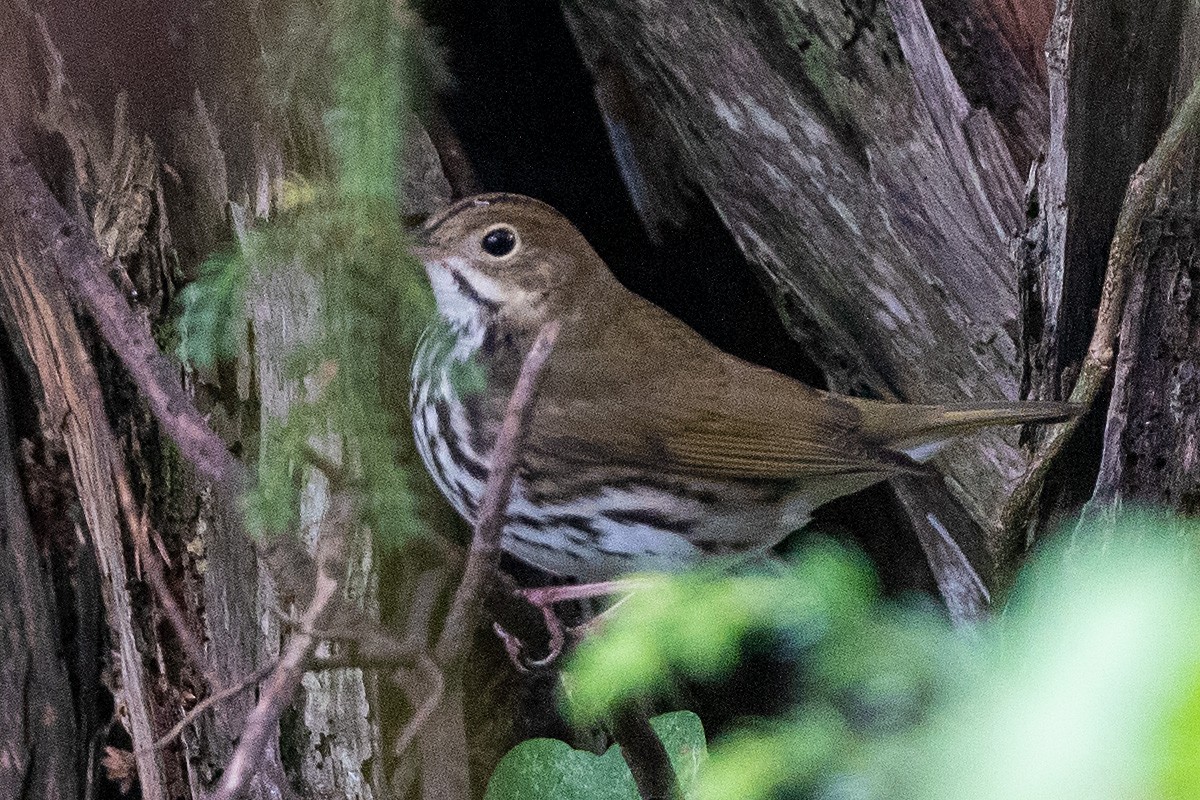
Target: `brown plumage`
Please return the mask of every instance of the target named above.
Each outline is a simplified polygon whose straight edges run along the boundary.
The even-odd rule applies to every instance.
[[[555,317],[564,324],[554,353],[543,374],[522,460],[506,548],[553,571],[592,578],[635,567],[675,566],[700,553],[766,548],[803,523],[816,506],[896,474],[925,469],[910,456],[920,448],[984,426],[1063,418],[1074,411],[1064,403],[1003,403],[954,407],[889,404],[826,393],[722,352],[672,316],[622,287],[577,230],[550,206],[522,196],[492,194],[461,201],[426,225],[418,252],[429,271],[445,326],[423,350],[414,368],[414,422],[426,461],[446,493],[469,519],[482,482],[463,480],[463,456],[484,466],[524,354],[541,324]],[[478,396],[461,396],[449,378],[457,362],[475,360],[487,375],[487,388]],[[459,436],[439,458],[436,436]],[[575,539],[577,552],[569,558],[552,550]],[[575,537],[556,529],[565,525],[585,532]]]

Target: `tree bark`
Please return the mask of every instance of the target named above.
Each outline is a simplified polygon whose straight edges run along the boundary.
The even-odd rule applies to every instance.
[[[841,5],[823,2],[779,3],[753,7],[721,0],[682,4],[632,0],[601,4],[569,0],[564,9],[592,68],[616,63],[674,147],[686,174],[712,203],[747,256],[758,266],[790,329],[825,372],[833,389],[914,402],[982,401],[1017,398],[1017,296],[1008,240],[1021,226],[1022,177],[1045,140],[1045,89],[1008,42],[1029,37],[1024,29],[979,26],[973,42],[938,42],[934,25],[953,30],[957,19],[978,14],[952,4],[930,4],[930,12],[917,0]],[[985,559],[976,568],[990,576],[1007,544],[997,521],[998,508],[1025,465],[1014,431],[997,430],[948,448],[939,460],[951,488],[986,535]],[[952,66],[972,81],[973,97],[967,97]],[[1003,95],[1007,103],[971,104]]]
[[[708,199],[776,297],[787,326],[825,372],[833,389],[916,402],[980,401],[1022,397],[1057,399],[1068,395],[1093,329],[1110,240],[1129,178],[1155,145],[1181,87],[1190,86],[1191,54],[1178,48],[1192,22],[1186,4],[1175,0],[1132,7],[1125,3],[890,0],[885,3],[769,3],[761,7],[716,0],[684,4],[639,0],[598,3],[564,0],[565,15],[597,80],[602,108],[614,83],[627,85],[640,115],[654,118],[655,147],[630,148],[643,159],[670,148],[670,156],[636,166],[644,179],[690,186]],[[949,604],[971,616],[995,586],[1003,586],[1027,547],[1023,531],[1005,530],[1000,512],[1030,457],[1014,431],[999,430],[950,447],[937,461],[967,518],[940,501],[935,486],[904,484],[898,490]],[[1152,437],[1128,427],[1144,411],[1166,428],[1171,415],[1130,387],[1132,362],[1153,375],[1191,375],[1179,359],[1162,358],[1163,348],[1182,354],[1188,325],[1183,294],[1147,289],[1135,293],[1122,334],[1123,348],[1097,501],[1111,502],[1122,476],[1175,463]],[[1053,473],[1040,530],[1053,529],[1089,495],[1099,448],[1097,424],[1078,435],[1067,468]],[[1157,255],[1158,277],[1183,285],[1182,217],[1168,215],[1172,252]],[[1187,189],[1174,182],[1173,204],[1187,209]],[[1149,335],[1157,320],[1166,318],[1175,333]],[[1049,32],[1049,61],[1040,44]]]
[[[1197,462],[1197,444],[1200,439],[1200,373],[1196,350],[1200,339],[1200,312],[1192,288],[1197,276],[1196,209],[1200,200],[1194,139],[1186,148],[1169,184],[1159,193],[1157,211],[1145,226],[1120,330],[1121,346],[1114,371],[1112,397],[1106,422],[1099,473],[1089,505],[1093,513],[1113,512],[1124,506],[1168,508],[1190,516],[1200,512],[1200,466]],[[1200,66],[1200,52],[1194,44],[1200,29],[1200,14],[1191,4],[1167,3],[1150,18],[1146,37],[1137,36],[1119,52],[1131,60],[1168,44],[1178,57],[1155,62],[1156,69],[1141,83],[1128,84],[1125,91],[1134,96],[1133,105],[1147,104],[1150,117],[1162,117],[1172,112],[1192,84]],[[1109,112],[1117,127],[1105,149],[1120,141],[1135,156],[1144,141],[1135,122],[1125,122],[1115,108]],[[1096,47],[1094,58],[1111,58],[1111,50],[1104,56],[1106,42],[1079,40],[1078,47]],[[1099,18],[1090,23],[1099,27],[1108,19],[1102,8],[1095,11]],[[1134,129],[1128,141],[1122,134]]]
[[[31,722],[2,743],[15,756],[0,782],[19,781],[29,797],[81,795],[78,786],[106,779],[83,765],[93,736],[110,745],[107,779],[139,783],[142,798],[200,796],[221,776],[254,701],[253,692],[241,692],[212,707],[165,750],[154,743],[203,694],[241,681],[275,656],[281,637],[276,590],[228,495],[182,460],[87,320],[78,323],[54,260],[31,231],[47,229],[6,188],[0,223],[0,306],[18,363],[28,372],[40,414],[39,447],[69,455],[71,481],[98,564],[113,657],[107,671],[120,713],[116,728],[71,705],[49,655],[64,635],[47,627],[55,612],[24,534],[5,538],[4,547],[23,548],[0,585],[14,592],[13,625],[4,628],[27,658],[0,673],[4,693],[25,685],[31,706],[16,701],[4,707],[25,708]],[[0,116],[12,125],[3,133],[4,185],[9,188],[15,170],[33,168],[84,231],[124,270],[98,278],[116,281],[161,345],[169,348],[172,299],[206,256],[234,239],[236,229],[277,214],[286,175],[314,169],[327,145],[320,108],[295,102],[295,82],[317,62],[302,58],[287,69],[269,59],[324,35],[287,14],[326,24],[318,11],[299,4],[280,15],[257,4],[224,4],[201,24],[185,3],[169,2],[148,11],[142,4],[117,0],[94,7],[3,6]],[[253,798],[295,797],[294,785],[319,796],[386,797],[383,740],[372,681],[356,668],[306,676],[293,713],[271,738],[246,796]],[[311,331],[313,292],[283,280],[257,286],[247,350],[236,367],[167,376],[184,384],[231,449],[252,459],[269,420],[285,413],[300,388],[285,376],[284,358]],[[190,663],[165,621],[168,615],[141,571],[148,553],[131,542],[139,529],[150,531],[186,625],[202,633],[204,664]],[[450,196],[428,137],[413,124],[404,212],[430,211]],[[376,567],[367,532],[357,530],[345,592],[372,614]],[[303,488],[305,520],[319,518],[329,498],[316,477]],[[84,597],[84,574],[60,562],[56,566]],[[19,507],[6,503],[6,522],[18,534]],[[117,501],[128,485],[132,507]]]
[[[80,796],[96,783],[138,781],[142,798],[201,796],[220,779],[255,704],[252,690],[224,699],[164,748],[154,744],[198,698],[252,676],[281,651],[280,605],[308,573],[277,577],[239,525],[240,508],[170,444],[135,385],[73,298],[57,244],[82,232],[121,268],[90,279],[120,287],[145,329],[169,350],[168,315],[177,292],[208,254],[279,212],[287,175],[319,172],[328,149],[320,105],[296,90],[324,33],[321,10],[302,4],[222,3],[203,21],[181,0],[154,5],[114,0],[82,6],[8,2],[0,41],[0,308],[16,380],[0,399],[24,418],[21,435],[0,418],[0,633],[9,658],[0,662],[0,704],[22,713],[0,736],[0,796]],[[758,269],[791,331],[840,390],[910,401],[951,402],[1065,396],[1090,335],[1109,243],[1130,173],[1146,158],[1197,67],[1200,13],[1182,0],[1145,4],[1035,0],[804,0],[754,5],[732,0],[564,0],[566,16],[597,79],[606,113],[631,113],[652,141],[632,149],[664,217],[678,216],[672,192],[702,194]],[[1160,197],[1160,208],[1145,228],[1126,306],[1106,430],[1081,431],[1080,458],[1059,472],[1078,494],[1043,498],[1043,529],[1076,510],[1086,494],[1098,512],[1136,502],[1199,511],[1200,309],[1193,297],[1197,190],[1193,147]],[[386,797],[419,779],[424,796],[463,796],[483,786],[493,754],[475,746],[483,737],[502,752],[509,730],[477,719],[483,704],[511,693],[508,674],[488,667],[501,651],[494,641],[447,703],[431,713],[431,730],[396,760],[385,746],[384,693],[358,668],[306,675],[290,713],[269,734],[247,797]],[[941,460],[955,503],[940,484],[906,480],[896,487],[956,619],[976,618],[1026,543],[1000,527],[996,513],[1028,459],[1014,431],[996,431],[949,449]],[[252,465],[267,429],[313,389],[287,375],[286,352],[311,340],[319,318],[317,278],[279,272],[251,288],[251,320],[237,364],[173,374],[239,458]],[[450,191],[428,137],[415,128],[408,140],[404,213],[421,214],[446,201]],[[340,585],[364,618],[379,615],[378,556],[364,530],[347,531],[351,559]],[[15,188],[23,170],[49,189],[72,223],[52,225]],[[299,488],[305,527],[324,517],[331,498],[326,479],[313,470]],[[331,437],[322,450],[333,462],[354,462]],[[421,627],[426,629],[443,582],[436,580]],[[25,452],[23,499],[12,453]],[[161,569],[171,601],[153,586],[153,568]],[[180,630],[194,634],[202,655],[189,654]],[[456,770],[438,770],[451,741]]]
[[[78,712],[65,665],[57,647],[62,635],[55,620],[57,608],[47,562],[42,558],[25,504],[21,479],[17,469],[10,411],[14,399],[5,377],[0,373],[0,498],[0,645],[5,655],[0,661],[0,708],[5,709],[8,722],[0,732],[0,796],[17,800],[57,797],[77,797],[86,762],[87,744],[79,739],[76,721]]]

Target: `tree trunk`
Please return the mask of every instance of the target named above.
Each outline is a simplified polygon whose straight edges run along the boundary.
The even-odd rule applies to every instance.
[[[564,0],[565,15],[596,78],[599,103],[608,116],[634,117],[638,124],[620,127],[627,149],[642,161],[622,171],[701,193],[716,209],[777,300],[788,328],[839,390],[916,402],[980,401],[1019,397],[1062,398],[1069,394],[1094,323],[1110,238],[1129,177],[1155,145],[1176,96],[1190,85],[1190,54],[1178,51],[1186,3],[1078,5],[1074,3],[911,0],[841,4],[816,1],[755,6],[717,0],[680,4],[635,0],[600,3]],[[1004,585],[1025,549],[1024,531],[1005,530],[999,513],[1025,468],[1030,451],[1017,446],[1017,431],[999,430],[958,443],[936,460],[967,518],[938,502],[936,487],[900,482],[901,496],[951,607],[987,596],[986,585]],[[1162,349],[1154,336],[1134,342],[1127,317],[1114,416],[1109,420],[1102,493],[1113,499],[1108,476],[1175,463],[1140,426],[1137,447],[1154,451],[1131,460],[1126,402],[1157,415],[1125,381],[1131,361],[1188,376],[1187,368],[1142,349]],[[1090,490],[1100,437],[1094,423],[1077,438],[1069,469],[1054,473],[1041,530],[1077,509]],[[963,590],[963,550],[986,584]],[[1175,293],[1176,347],[1187,324]],[[1040,48],[1053,20],[1048,67]],[[1170,244],[1180,270],[1179,235]],[[1147,300],[1137,293],[1128,313]],[[626,106],[612,101],[615,85]]]
[[[8,721],[0,735],[0,796],[13,798],[28,797],[76,797],[86,764],[87,746],[78,736],[76,699],[71,690],[67,668],[56,645],[64,636],[56,619],[57,609],[49,560],[42,557],[28,514],[14,456],[13,424],[8,415],[12,397],[6,379],[0,374],[0,399],[5,412],[0,418],[0,511],[3,527],[0,531],[0,644],[6,657],[0,662],[0,708],[6,709]]]
[[[1197,277],[1196,212],[1199,199],[1195,141],[1190,139],[1168,186],[1159,192],[1157,208],[1144,230],[1120,329],[1120,350],[1113,376],[1112,398],[1103,436],[1103,454],[1089,507],[1095,512],[1113,511],[1126,504],[1136,507],[1166,507],[1191,516],[1200,511],[1200,466],[1197,462],[1200,429],[1200,373],[1197,360],[1200,314],[1192,287]],[[1200,53],[1195,44],[1200,28],[1200,14],[1192,3],[1170,2],[1132,9],[1117,3],[1074,9],[1072,26],[1061,25],[1074,69],[1061,77],[1065,85],[1086,95],[1088,103],[1064,120],[1068,153],[1065,173],[1047,176],[1055,190],[1082,193],[1081,181],[1108,188],[1072,206],[1080,217],[1091,210],[1092,220],[1067,220],[1066,230],[1084,241],[1067,241],[1049,273],[1065,285],[1090,265],[1084,254],[1113,218],[1121,187],[1108,175],[1122,164],[1137,164],[1154,145],[1155,135],[1192,85],[1200,65]],[[1070,326],[1055,344],[1063,350],[1070,344]],[[1133,77],[1115,81],[1110,70]]]
[[[323,115],[329,100],[303,92],[304,70],[319,68],[329,22],[317,4],[221,3],[203,15],[181,0],[151,6],[126,0],[80,6],[0,0],[0,305],[9,382],[0,385],[0,639],[0,701],[15,721],[0,734],[0,796],[17,798],[109,796],[136,783],[142,798],[200,797],[219,781],[256,702],[253,689],[225,698],[163,748],[154,745],[198,699],[253,675],[279,655],[293,590],[310,572],[279,573],[246,535],[238,506],[175,448],[88,314],[62,260],[82,237],[122,265],[99,279],[120,287],[140,326],[172,350],[171,305],[207,255],[279,213],[290,176],[320,174],[330,149]],[[948,402],[1066,396],[1092,332],[1109,243],[1130,174],[1148,156],[1196,69],[1200,12],[1181,0],[1146,3],[1027,0],[803,0],[755,5],[731,0],[564,0],[565,15],[589,68],[631,191],[652,229],[663,218],[685,225],[686,195],[701,196],[755,266],[791,332],[838,390],[907,401]],[[1194,301],[1195,149],[1189,149],[1145,228],[1123,318],[1110,408],[1099,408],[1041,498],[1043,531],[1090,500],[1098,512],[1136,502],[1199,510],[1199,309]],[[387,746],[387,714],[410,714],[427,692],[415,677],[399,702],[359,668],[310,673],[281,724],[271,728],[248,798],[434,796],[479,790],[511,733],[509,720],[479,719],[514,692],[499,645],[492,648],[469,666],[468,686],[431,715],[435,729],[396,759]],[[955,618],[976,617],[1020,560],[1024,533],[1001,528],[998,511],[1029,459],[1016,431],[995,431],[952,447],[939,460],[947,482],[901,481],[895,486]],[[236,364],[174,374],[235,454],[252,466],[269,428],[313,389],[290,375],[285,353],[313,338],[321,309],[318,279],[281,270],[251,287],[249,323]],[[378,588],[380,556],[363,530],[353,530],[343,587],[347,606],[372,619],[395,600]],[[413,124],[406,156],[406,212],[420,214],[445,202],[450,192],[429,138]],[[332,490],[314,472],[299,487],[303,530],[325,516]],[[325,454],[350,463],[355,454],[330,436]],[[399,566],[413,592],[426,564]],[[435,597],[448,576],[430,568]],[[33,185],[52,201],[30,202]]]
[[[835,389],[916,402],[983,401],[1018,397],[1016,276],[1007,249],[1021,222],[1021,178],[1044,141],[1045,89],[1014,53],[1003,34],[1024,37],[1024,32],[980,26],[958,66],[984,101],[1004,90],[1006,103],[971,104],[935,35],[930,13],[916,0],[843,6],[825,2],[777,3],[754,9],[718,0],[684,4],[629,0],[608,4],[568,2],[565,10],[592,67],[615,62],[674,146],[683,171],[710,200],[748,257],[760,267],[793,335],[807,347]],[[994,431],[948,449],[939,461],[954,492],[986,534],[992,562],[1007,549],[996,511],[1025,464],[1013,431]],[[942,15],[968,13],[950,3]],[[986,563],[977,567],[990,576],[996,567]]]
[[[170,348],[173,298],[208,254],[234,240],[236,230],[275,215],[287,174],[303,174],[328,147],[320,107],[302,105],[294,86],[279,85],[318,65],[300,57],[288,75],[268,59],[319,38],[325,17],[303,6],[269,10],[257,4],[223,4],[215,16],[195,17],[187,3],[139,4],[117,0],[94,7],[3,5],[3,103],[6,204],[0,217],[2,313],[10,344],[31,385],[13,404],[36,402],[40,424],[29,432],[32,450],[70,463],[65,492],[82,510],[81,533],[89,538],[73,561],[41,558],[7,467],[3,547],[4,637],[21,657],[0,669],[0,694],[7,708],[26,709],[27,720],[0,743],[0,794],[6,797],[81,797],[84,783],[139,784],[142,798],[199,796],[220,777],[256,698],[244,691],[215,705],[164,750],[154,744],[204,694],[238,683],[275,657],[282,635],[275,587],[228,499],[178,455],[89,321],[77,323],[67,286],[38,237],[47,220],[35,218],[10,190],[21,168],[50,186],[77,224],[126,269],[113,276],[161,344]],[[383,744],[374,685],[358,668],[310,674],[281,733],[272,738],[249,789],[249,797],[324,796],[371,798],[386,796]],[[285,355],[312,333],[315,291],[284,278],[255,287],[246,350],[236,369],[177,374],[231,449],[253,458],[269,420],[281,417],[304,389],[286,375]],[[72,696],[55,643],[73,640],[88,653],[82,632],[58,630],[49,568],[85,607],[103,597],[108,647],[91,647],[92,670]],[[450,197],[428,138],[417,127],[409,152],[408,211],[428,213]],[[359,531],[344,588],[351,602],[373,615],[376,569],[368,535]],[[111,649],[105,688],[116,700],[118,716],[111,727],[96,689],[98,653]],[[304,520],[319,519],[329,498],[320,479],[302,488]],[[158,559],[177,606],[172,612],[152,588],[146,558]],[[167,623],[173,614],[204,648],[198,665]],[[49,519],[63,519],[70,510],[42,505],[35,510]],[[85,569],[94,555],[100,568],[98,590]],[[102,746],[88,772],[93,739]]]

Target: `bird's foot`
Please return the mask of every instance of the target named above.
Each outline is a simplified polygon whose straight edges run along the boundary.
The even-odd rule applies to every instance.
[[[548,653],[540,659],[530,659],[525,653],[525,644],[515,635],[510,633],[498,623],[493,623],[493,629],[502,642],[514,666],[522,673],[551,666],[562,654],[569,638],[576,640],[599,628],[605,617],[627,599],[628,594],[644,586],[644,582],[633,580],[619,580],[586,584],[543,587],[516,590],[514,594],[529,603],[541,612],[549,638]],[[565,625],[554,610],[554,605],[561,602],[610,596],[617,594],[626,594],[604,612],[578,625],[570,627]]]

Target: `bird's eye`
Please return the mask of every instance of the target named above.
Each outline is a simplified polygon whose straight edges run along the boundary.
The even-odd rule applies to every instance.
[[[494,257],[500,258],[511,254],[517,246],[518,238],[516,233],[512,228],[505,226],[498,226],[486,232],[481,241],[481,247],[485,252]]]

